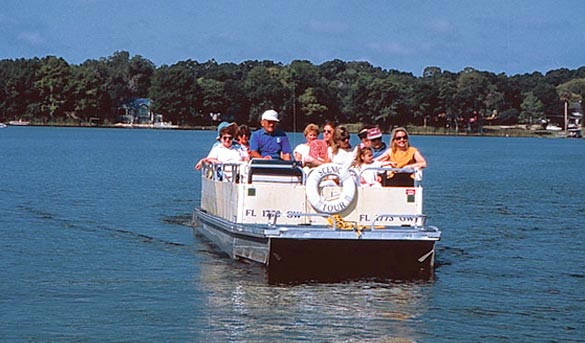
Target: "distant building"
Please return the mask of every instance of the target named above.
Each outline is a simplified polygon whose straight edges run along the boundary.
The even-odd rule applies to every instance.
[[[119,113],[118,122],[126,124],[153,124],[155,119],[155,114],[151,111],[151,107],[153,102],[147,98],[135,98],[123,105],[119,109]]]
[[[570,109],[567,120],[567,133],[568,137],[582,138],[583,118],[583,110],[580,102],[575,102],[571,104]]]

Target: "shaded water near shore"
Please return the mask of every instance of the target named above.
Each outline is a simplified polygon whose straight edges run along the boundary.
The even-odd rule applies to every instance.
[[[422,151],[430,164],[425,173],[425,209],[430,223],[443,229],[443,239],[438,244],[436,276],[430,280],[364,280],[269,284],[261,267],[229,260],[190,229],[191,211],[199,202],[200,182],[192,167],[208,150],[216,134],[211,131],[166,131],[29,127],[12,127],[0,131],[0,321],[0,340],[8,342],[123,342],[128,341],[207,342],[338,341],[365,342],[581,342],[585,324],[585,261],[582,257],[585,171],[585,141],[564,139],[445,137],[413,136],[412,143]],[[294,142],[301,143],[301,135],[290,135]]]

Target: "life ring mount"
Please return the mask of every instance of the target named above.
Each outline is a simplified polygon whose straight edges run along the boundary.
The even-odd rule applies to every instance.
[[[356,192],[356,184],[352,175],[347,169],[343,168],[339,165],[332,163],[327,163],[314,168],[309,174],[306,183],[306,193],[308,201],[317,212],[329,214],[336,214],[344,211],[350,206],[354,199]],[[331,181],[331,187],[341,187],[341,192],[332,196],[327,196],[322,193],[322,187],[322,183]]]

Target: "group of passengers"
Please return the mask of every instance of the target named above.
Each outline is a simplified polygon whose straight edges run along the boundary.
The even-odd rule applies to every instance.
[[[221,122],[218,126],[217,142],[213,146],[207,157],[201,159],[196,165],[196,169],[199,170],[203,163],[235,163],[249,160],[253,158],[270,159],[291,160],[291,150],[287,135],[283,130],[276,128],[279,121],[277,112],[273,110],[267,110],[262,114],[261,121],[261,128],[252,133],[247,125],[242,125],[238,127],[236,123]]]
[[[252,133],[246,124],[239,126],[235,123],[222,122],[218,127],[218,133],[217,140],[208,155],[197,163],[195,168],[199,170],[204,162],[225,163],[235,163],[249,160],[253,158],[288,160],[293,159],[302,163],[303,167],[309,169],[327,163],[334,163],[348,169],[353,169],[357,175],[361,175],[360,182],[362,186],[380,186],[382,176],[375,168],[389,166],[395,168],[414,168],[423,169],[428,165],[421,153],[415,148],[410,146],[408,133],[405,128],[399,127],[392,131],[389,148],[382,140],[382,131],[376,126],[364,126],[359,132],[360,143],[353,149],[350,143],[350,134],[346,126],[336,126],[332,121],[326,121],[323,126],[323,137],[319,138],[320,130],[319,126],[312,123],[307,125],[304,130],[305,142],[298,145],[292,150],[286,133],[277,127],[279,120],[277,111],[267,110],[261,116],[261,128]],[[387,173],[387,177],[392,177],[392,173]]]

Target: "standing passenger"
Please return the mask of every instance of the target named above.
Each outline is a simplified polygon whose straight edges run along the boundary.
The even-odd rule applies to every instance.
[[[288,138],[285,132],[276,127],[279,121],[277,112],[273,110],[267,110],[262,114],[261,121],[262,128],[253,133],[250,139],[250,154],[252,158],[291,160],[291,150]]]

